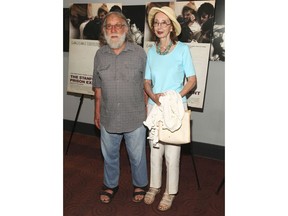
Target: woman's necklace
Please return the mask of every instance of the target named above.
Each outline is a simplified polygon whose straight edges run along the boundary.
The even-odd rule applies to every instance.
[[[170,49],[172,46],[172,41],[170,41],[169,45],[167,47],[163,52],[161,51],[160,42],[157,44],[156,51],[159,55],[165,55],[169,53]]]

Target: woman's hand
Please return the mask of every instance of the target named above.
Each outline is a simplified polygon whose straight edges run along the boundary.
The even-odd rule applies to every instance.
[[[161,105],[161,104],[159,100],[160,96],[162,96],[165,94],[161,93],[154,94],[152,90],[151,84],[151,80],[146,80],[145,78],[144,83],[144,88],[147,95],[159,106]]]
[[[159,100],[160,97],[165,95],[163,94],[165,93],[156,93],[158,94],[153,94],[153,97],[152,99],[159,107],[161,104]]]

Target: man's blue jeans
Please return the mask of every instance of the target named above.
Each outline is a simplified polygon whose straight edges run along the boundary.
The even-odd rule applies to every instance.
[[[132,177],[132,182],[134,186],[139,187],[145,187],[148,183],[147,171],[146,156],[146,129],[144,125],[131,132],[119,133],[111,133],[107,132],[101,124],[101,149],[104,159],[104,183],[107,187],[112,188],[118,186],[120,173],[120,147],[123,136],[124,137],[127,150],[131,167]]]

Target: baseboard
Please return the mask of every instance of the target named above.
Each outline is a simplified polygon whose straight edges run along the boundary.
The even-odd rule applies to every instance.
[[[182,152],[185,153],[192,153],[195,155],[208,158],[220,160],[225,160],[225,148],[226,147],[213,144],[209,144],[195,141],[192,141],[191,145],[182,145]],[[100,132],[94,125],[86,123],[78,122],[75,125],[74,132],[81,133],[94,136],[100,136]],[[67,131],[72,131],[74,126],[74,121],[66,120],[64,119],[63,129]]]

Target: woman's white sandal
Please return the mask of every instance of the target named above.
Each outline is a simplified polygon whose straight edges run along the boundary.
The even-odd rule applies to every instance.
[[[173,201],[175,197],[175,195],[164,193],[164,194],[158,206],[158,210],[162,211],[166,211],[171,208]]]
[[[155,199],[155,197],[160,191],[160,187],[159,189],[150,187],[148,191],[147,191],[145,196],[144,198],[144,202],[149,205],[153,203]]]

